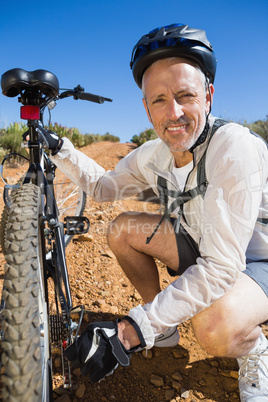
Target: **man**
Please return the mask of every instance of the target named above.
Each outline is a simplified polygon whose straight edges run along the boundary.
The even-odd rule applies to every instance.
[[[118,364],[129,365],[129,356],[139,348],[172,347],[179,342],[178,324],[190,319],[197,341],[211,355],[237,358],[240,369],[239,387],[242,401],[268,401],[268,343],[260,325],[268,320],[268,153],[265,141],[237,124],[224,122],[210,115],[214,91],[213,85],[216,69],[216,57],[204,32],[179,23],[157,29],[142,37],[133,49],[131,66],[136,83],[143,89],[145,110],[159,138],[144,144],[121,160],[113,172],[108,172],[74,148],[66,138],[58,147],[59,151],[52,159],[58,167],[98,201],[114,200],[129,196],[151,187],[165,203],[165,213],[161,220],[158,215],[142,213],[123,213],[109,226],[108,241],[126,275],[139,292],[146,304],[132,309],[127,317],[116,323],[107,322],[90,324],[78,340],[66,350],[66,357],[96,382],[112,372]],[[166,264],[171,275],[179,277],[164,290],[160,289],[158,273],[154,257]]]

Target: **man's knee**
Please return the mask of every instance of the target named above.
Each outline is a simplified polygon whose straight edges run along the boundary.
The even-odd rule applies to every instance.
[[[122,247],[122,244],[128,244],[130,237],[138,233],[139,229],[138,224],[138,218],[137,220],[139,214],[135,212],[123,212],[114,219],[110,224],[107,231],[107,239],[108,243],[111,248],[115,246],[118,247]]]
[[[107,240],[110,247],[116,242],[117,243],[120,239],[121,237],[125,238],[126,237],[121,235],[126,232],[126,220],[125,213],[121,213],[123,214],[118,215],[110,224],[107,230]]]
[[[197,340],[200,346],[210,354],[216,356],[232,356],[235,352],[236,347],[243,339],[245,335],[243,327],[235,318],[234,310],[235,306],[231,298],[227,298],[225,302],[215,303],[192,319],[192,325]]]

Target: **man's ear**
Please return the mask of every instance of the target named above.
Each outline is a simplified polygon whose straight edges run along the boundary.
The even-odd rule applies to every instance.
[[[151,124],[152,124],[152,120],[150,114],[148,106],[145,98],[142,99],[143,103],[143,104],[145,108],[147,115],[148,118]]]
[[[206,93],[206,108],[207,108],[206,112],[209,113],[212,106],[213,100],[214,91],[214,87],[213,84],[209,84],[209,86]]]

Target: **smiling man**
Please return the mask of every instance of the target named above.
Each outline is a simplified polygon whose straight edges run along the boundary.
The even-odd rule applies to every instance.
[[[268,401],[268,343],[260,325],[268,320],[268,155],[266,142],[243,126],[215,118],[210,114],[214,92],[214,81],[216,69],[216,57],[204,31],[179,23],[153,30],[139,40],[132,52],[131,66],[136,83],[143,91],[146,112],[158,135],[158,139],[146,143],[121,160],[114,171],[105,172],[103,168],[77,150],[65,138],[57,154],[51,158],[58,167],[87,192],[100,202],[128,197],[149,188],[153,189],[165,206],[163,216],[145,213],[122,213],[111,223],[108,233],[108,242],[124,272],[141,295],[145,304],[132,309],[121,322],[90,323],[78,340],[66,350],[66,356],[95,382],[112,372],[119,364],[128,365],[130,354],[144,347],[174,347],[179,341],[178,324],[190,319],[197,341],[209,354],[236,358],[240,367],[239,387],[242,401]],[[174,281],[161,292],[156,258],[165,264]]]
[[[175,58],[157,61],[144,73],[143,80],[143,89],[144,97],[143,101],[148,117],[159,137],[168,147],[175,157],[175,162],[177,167],[182,167],[187,160],[192,160],[192,153],[189,151],[195,143],[205,127],[206,117],[209,114],[214,88],[212,84],[207,85],[203,72],[192,63],[182,58]]]

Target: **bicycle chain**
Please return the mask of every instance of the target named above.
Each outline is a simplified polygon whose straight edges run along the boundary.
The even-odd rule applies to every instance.
[[[68,342],[70,337],[68,331],[68,327],[70,329],[70,318],[67,314],[64,308],[64,303],[61,291],[60,281],[58,273],[58,269],[55,269],[55,301],[56,305],[57,313],[52,320],[53,328],[51,328],[52,336],[54,337],[55,341],[61,348],[63,376],[63,384],[64,388],[71,388],[72,384],[71,378],[70,365],[69,361],[65,358],[64,353],[65,348],[68,346]],[[57,262],[56,253],[54,249],[53,256],[53,266],[57,268]],[[61,314],[59,313],[58,298],[61,309]]]

